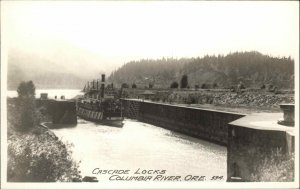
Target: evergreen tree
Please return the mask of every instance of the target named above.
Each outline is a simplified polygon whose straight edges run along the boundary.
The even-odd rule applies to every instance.
[[[35,86],[32,81],[29,81],[27,82],[24,81],[20,83],[17,90],[18,94],[18,97],[23,98],[29,97],[34,98],[35,96]]]
[[[183,75],[181,79],[180,86],[180,88],[187,88],[188,86],[188,79],[187,75]]]
[[[137,82],[148,88],[151,78],[155,78],[155,84],[160,87],[169,88],[171,83],[176,80],[180,82],[180,87],[187,88],[188,84],[182,87],[180,80],[182,76],[180,72],[189,76],[188,81],[191,87],[200,82],[206,82],[207,88],[213,88],[214,83],[216,83],[218,88],[227,88],[231,86],[238,86],[239,81],[243,81],[247,87],[253,88],[251,87],[257,88],[264,84],[268,84],[272,80],[272,84],[276,86],[280,89],[285,88],[283,89],[293,88],[294,86],[294,60],[289,57],[272,57],[256,52],[236,52],[226,55],[208,56],[185,59],[160,59],[154,60],[148,59],[144,59],[137,61],[132,61],[125,64],[119,69],[114,72],[110,78],[111,82],[116,82],[119,86],[124,82],[131,83],[135,83]]]
[[[37,118],[35,112],[35,87],[32,81],[26,82],[22,81],[19,85],[18,90],[17,88],[18,96],[18,106],[20,111],[18,113],[21,115],[16,115],[16,119],[18,119],[18,124],[15,126],[17,126],[19,130],[26,131],[33,127],[37,122]]]
[[[149,83],[149,89],[152,89],[154,84],[153,83]]]

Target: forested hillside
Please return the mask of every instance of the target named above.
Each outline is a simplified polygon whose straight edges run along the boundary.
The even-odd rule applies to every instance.
[[[183,59],[170,59],[148,60],[133,61],[129,62],[111,74],[108,79],[111,82],[117,85],[121,85],[123,83],[127,83],[130,87],[134,82],[138,88],[143,88],[148,87],[150,83],[156,88],[169,88],[171,83],[175,81],[179,83],[182,76],[186,74],[188,78],[189,87],[194,88],[196,85],[200,87],[204,84],[210,86],[214,86],[218,88],[228,88],[242,82],[246,87],[259,88],[265,85],[273,85],[280,89],[289,89],[294,88],[294,60],[289,57],[273,57],[256,52],[238,52],[229,54],[225,56],[221,55],[215,56],[207,56],[195,58]]]

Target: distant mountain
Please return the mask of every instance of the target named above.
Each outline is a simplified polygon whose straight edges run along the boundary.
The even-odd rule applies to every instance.
[[[98,66],[91,63],[90,58],[93,61],[97,61],[97,59],[90,56],[83,52],[73,55],[65,53],[61,55],[64,58],[58,57],[53,57],[49,59],[44,56],[38,54],[30,53],[14,49],[10,49],[8,52],[8,79],[8,90],[15,90],[21,81],[25,81],[32,80],[36,86],[36,88],[66,88],[73,89],[71,88],[81,89],[87,81],[99,77],[100,79],[100,75],[103,71]]]
[[[217,56],[205,56],[201,58],[179,59],[170,59],[148,60],[133,61],[129,62],[114,72],[109,76],[108,80],[116,85],[120,85],[123,83],[127,83],[130,85],[134,83],[139,87],[142,88],[149,85],[149,83],[153,83],[155,87],[169,88],[171,83],[174,81],[180,82],[182,75],[186,74],[188,77],[188,82],[190,87],[197,85],[200,87],[204,84],[209,85],[216,85],[220,88],[227,88],[236,85],[240,82],[243,82],[246,87],[258,88],[265,84],[270,84],[282,89],[289,88],[294,88],[294,61],[289,57],[271,57],[254,51],[252,52],[238,52],[229,54],[225,56],[221,55]]]

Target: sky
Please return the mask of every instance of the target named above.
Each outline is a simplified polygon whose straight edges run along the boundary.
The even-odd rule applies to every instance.
[[[123,2],[117,1],[7,1],[1,1],[1,31],[6,40],[7,49],[15,49],[36,54],[52,61],[60,61],[64,55],[78,57],[81,48],[92,63],[105,70],[111,71],[129,61],[150,58],[174,57],[175,58],[222,54],[225,55],[231,52],[242,51],[256,51],[273,56],[290,56],[298,61],[299,43],[299,2],[295,1],[284,2],[276,1],[263,2],[253,1],[249,2],[227,1],[191,1],[187,2],[137,1]],[[81,64],[80,59],[75,59],[77,66]],[[65,63],[72,64],[73,60]]]

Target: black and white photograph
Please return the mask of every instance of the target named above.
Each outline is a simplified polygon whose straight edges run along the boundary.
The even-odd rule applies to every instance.
[[[31,188],[246,188],[299,188],[299,1],[293,1],[29,1],[13,1],[3,0],[1,4],[1,189]]]

